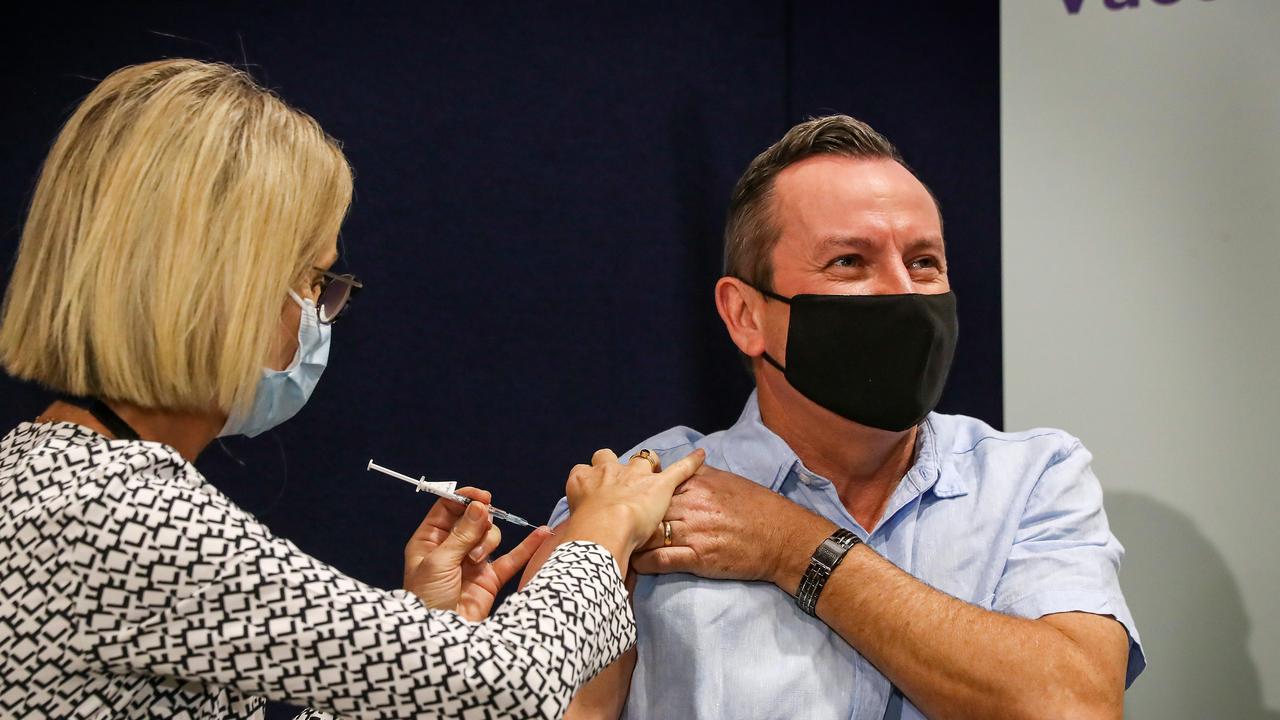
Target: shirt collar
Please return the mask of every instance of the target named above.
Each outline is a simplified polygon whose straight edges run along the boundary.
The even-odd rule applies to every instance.
[[[799,460],[794,451],[778,436],[763,424],[759,410],[757,393],[753,389],[737,422],[726,431],[722,451],[728,470],[777,492],[792,468]]]
[[[729,470],[777,492],[794,467],[801,464],[799,458],[786,442],[763,424],[760,415],[757,392],[752,391],[739,418],[733,426],[726,431],[722,448],[722,455]],[[939,430],[945,431],[947,424],[935,413],[931,413],[918,427],[916,459],[904,478],[920,495],[931,489],[940,498],[957,497],[968,493],[968,488],[963,478],[955,473],[943,473],[940,449],[942,441]]]
[[[940,498],[949,498],[967,495],[970,489],[968,478],[952,469],[946,468],[942,460],[943,448],[951,448],[954,426],[949,417],[935,413],[930,413],[922,424],[920,436],[921,448],[917,462],[917,467],[928,468],[934,478],[933,493]],[[928,455],[926,463],[920,462]]]

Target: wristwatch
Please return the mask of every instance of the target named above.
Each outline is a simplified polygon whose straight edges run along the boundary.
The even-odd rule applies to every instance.
[[[848,551],[862,541],[855,534],[841,527],[821,543],[811,557],[809,565],[802,577],[795,596],[797,606],[806,613],[816,617],[816,605],[820,594],[831,574],[844,558]]]

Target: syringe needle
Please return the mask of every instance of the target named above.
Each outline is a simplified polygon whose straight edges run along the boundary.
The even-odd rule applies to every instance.
[[[471,503],[472,499],[447,490],[434,487],[423,478],[416,479],[380,465],[370,459],[365,470],[373,470],[401,480],[414,486],[417,491],[425,492],[466,505]],[[537,527],[521,517],[489,505],[490,516],[518,525],[533,528]]]

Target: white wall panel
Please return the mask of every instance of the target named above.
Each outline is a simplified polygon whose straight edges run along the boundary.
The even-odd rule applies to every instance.
[[[1280,448],[1276,419],[1280,406],[1280,0],[1002,0],[1003,313],[1006,427],[1059,426],[1075,433],[1094,453],[1114,531],[1129,550],[1121,578],[1146,644],[1150,666],[1128,695],[1128,715],[1139,718],[1280,717]]]

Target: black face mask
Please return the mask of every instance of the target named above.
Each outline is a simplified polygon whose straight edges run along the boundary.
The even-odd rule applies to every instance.
[[[762,294],[791,305],[787,345],[787,368],[780,365],[766,352],[763,358],[780,371],[794,388],[813,402],[856,423],[891,431],[904,431],[914,426],[938,405],[950,369],[959,332],[954,293],[850,296],[803,294],[787,298],[761,289]]]

